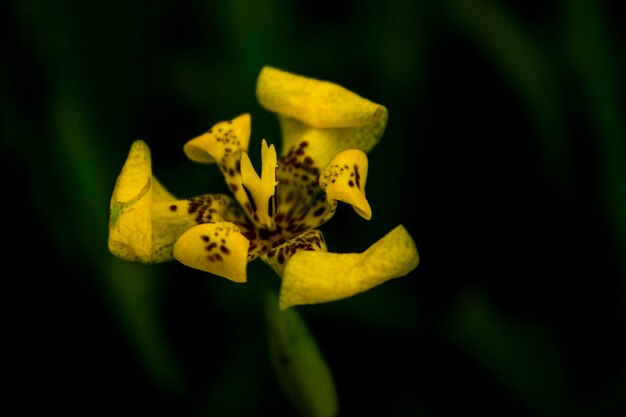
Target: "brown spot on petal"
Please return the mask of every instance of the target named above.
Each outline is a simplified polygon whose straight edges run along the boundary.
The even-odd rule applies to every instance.
[[[325,211],[326,209],[325,207],[321,207],[314,212],[311,214],[315,217],[318,217],[322,215]]]

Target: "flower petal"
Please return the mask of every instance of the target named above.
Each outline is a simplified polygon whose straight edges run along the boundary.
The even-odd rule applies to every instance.
[[[336,153],[349,148],[356,148],[368,152],[380,139],[386,126],[388,114],[386,108],[360,96],[334,83],[301,76],[267,66],[260,71],[256,88],[257,98],[263,107],[278,114],[283,136],[282,155],[298,147],[299,143],[304,141],[311,145],[308,151],[317,166],[324,167]]]
[[[300,251],[318,251],[327,252],[326,244],[322,233],[318,230],[309,230],[284,243],[273,248],[260,256],[263,262],[270,266],[281,278],[283,275],[285,266],[293,255]]]
[[[184,231],[198,224],[226,221],[243,226],[245,222],[245,216],[238,205],[231,197],[221,194],[208,194],[181,200],[154,203],[152,212],[153,236],[153,247],[152,262],[168,261],[174,259],[173,250],[176,241]]]
[[[268,219],[268,207],[275,209],[274,188],[275,184],[276,153],[272,144],[270,152],[266,152],[267,144],[262,148],[263,160],[273,157],[273,162],[264,163],[264,171],[272,170],[274,178],[273,184],[269,177],[271,176],[262,172],[263,184],[267,185],[272,183],[270,187],[272,199],[272,204],[268,206],[270,194],[266,192],[265,187],[260,187],[261,191],[255,197],[258,201],[251,199],[257,190],[251,193],[252,189],[244,187],[242,172],[242,161],[249,174],[251,170],[256,174],[247,154],[249,144],[251,128],[250,124],[251,120],[249,113],[245,113],[231,120],[218,122],[207,132],[187,142],[183,148],[186,155],[195,162],[208,163],[216,163],[221,171],[228,186],[235,198],[247,212],[250,218],[256,225],[273,228],[273,222],[271,218],[275,213]],[[262,213],[264,216],[255,215],[256,208],[265,209]]]
[[[364,292],[393,278],[404,276],[416,268],[419,262],[419,256],[414,241],[403,226],[399,225],[365,251],[361,253],[342,254],[312,251],[297,252],[286,265],[280,293],[280,309],[285,309],[294,305],[311,304],[340,300]]]
[[[173,260],[173,244],[185,230],[197,224],[224,220],[239,223],[245,221],[245,216],[235,201],[228,196],[219,194],[200,196],[183,200],[179,200],[166,190],[152,174],[150,150],[145,142],[138,140],[132,144],[126,161],[117,179],[111,200],[108,243],[109,249],[115,256],[130,261],[149,263],[163,262]]]
[[[174,195],[169,192],[157,179],[153,174],[152,179],[152,183],[153,201],[154,203],[161,202],[168,202],[175,201],[178,199]]]
[[[339,153],[333,158],[328,166],[320,177],[320,186],[326,193],[329,200],[338,200],[352,205],[355,211],[362,217],[367,220],[371,219],[372,214],[370,206],[365,196],[365,185],[367,177],[368,167],[368,161],[367,156],[363,151],[356,149],[349,149]]]
[[[373,114],[380,110],[381,106],[361,97],[341,86],[334,83],[298,75],[269,66],[265,66],[260,73],[257,84],[257,94],[260,102],[267,109],[280,114],[298,119],[310,126],[320,128],[338,128],[370,125]]]
[[[280,157],[276,174],[278,181],[278,189],[275,195],[277,204],[277,213],[275,217],[275,224],[289,236],[294,236],[305,230],[318,227],[330,219],[334,215],[336,208],[336,201],[328,201],[324,191],[320,188],[319,183],[320,170],[308,154],[308,143],[302,141],[298,146]]]
[[[184,145],[183,149],[188,158],[195,162],[206,163],[219,163],[225,156],[238,150],[247,151],[248,149],[251,128],[250,124],[250,115],[246,113],[239,116],[231,120],[219,122],[205,133],[189,141]]]
[[[216,223],[206,223],[195,226],[185,231],[176,242],[174,246],[174,257],[180,262],[190,267],[208,272],[228,279],[240,283],[246,282],[247,255],[249,242],[241,233],[237,226],[229,222],[218,222]]]
[[[153,193],[150,150],[145,142],[138,140],[133,143],[121,172],[116,181],[110,204],[109,231],[108,242],[109,250],[118,257],[131,261],[147,262],[152,256],[152,223],[151,216]]]

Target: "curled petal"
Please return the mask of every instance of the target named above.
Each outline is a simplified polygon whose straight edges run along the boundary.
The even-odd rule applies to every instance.
[[[283,136],[282,154],[298,148],[298,144],[305,142],[310,145],[307,149],[308,156],[314,161],[315,166],[324,167],[335,154],[345,149],[356,148],[368,152],[380,139],[386,127],[388,113],[386,108],[331,82],[309,78],[266,66],[261,71],[257,81],[257,98],[264,108],[278,114]]]
[[[314,229],[301,234],[280,245],[275,247],[261,255],[262,261],[271,267],[279,276],[283,276],[285,266],[293,255],[300,251],[318,251],[327,252],[326,244],[322,233],[318,230]]]
[[[108,246],[113,254],[123,259],[131,261],[147,262],[151,261],[153,244],[152,235],[152,218],[151,214],[153,198],[153,185],[155,181],[152,176],[150,150],[145,142],[138,140],[132,144],[127,158],[121,172],[118,176],[110,203]]]
[[[262,106],[273,112],[298,119],[312,127],[323,128],[337,128],[363,126],[371,123],[372,115],[378,111],[380,106],[352,92],[341,86],[331,82],[309,78],[267,66],[262,69],[258,79],[257,88],[257,95]]]
[[[307,251],[297,252],[286,265],[281,288],[279,303],[282,310],[295,305],[322,303],[344,299],[366,291],[391,279],[403,276],[415,269],[419,262],[419,256],[414,241],[403,226],[399,225],[362,253],[339,254],[335,253]]]
[[[187,266],[221,276],[235,282],[241,283],[246,282],[247,254],[250,241],[243,236],[237,226],[229,222],[218,222],[216,223],[206,223],[195,226],[185,231],[175,243],[173,252],[176,259]]]
[[[233,199],[225,195],[204,195],[183,200],[179,200],[163,187],[157,179],[152,175],[150,151],[146,143],[140,140],[133,142],[126,161],[117,179],[111,200],[108,243],[109,249],[115,256],[125,260],[146,263],[157,263],[173,260],[173,245],[185,230],[199,223],[222,221],[237,222],[244,219],[244,214]]]
[[[365,196],[365,185],[367,177],[368,167],[368,160],[366,155],[363,151],[356,149],[350,149],[339,153],[332,160],[319,179],[320,186],[326,193],[329,200],[338,200],[352,205],[355,211],[362,217],[367,220],[371,219],[372,214],[370,206]]]
[[[238,150],[247,151],[249,143],[251,129],[250,122],[250,115],[246,113],[228,121],[223,121],[216,124],[207,132],[189,141],[184,145],[183,149],[188,158],[195,162],[206,163],[219,163],[226,156]]]

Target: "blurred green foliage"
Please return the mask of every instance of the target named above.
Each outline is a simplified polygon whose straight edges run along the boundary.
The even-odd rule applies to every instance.
[[[109,197],[132,140],[142,138],[152,148],[154,171],[166,187],[181,197],[228,190],[215,170],[186,161],[181,145],[219,121],[250,111],[253,118],[252,142],[279,139],[278,122],[255,102],[254,85],[261,66],[268,65],[338,83],[389,108],[389,125],[381,143],[371,152],[367,194],[375,216],[368,223],[342,208],[323,231],[332,252],[360,252],[400,222],[415,238],[423,262],[412,274],[349,300],[299,309],[330,366],[337,385],[341,415],[442,416],[470,413],[513,416],[611,416],[626,413],[626,160],[624,118],[624,34],[616,3],[578,0],[523,2],[499,0],[298,2],[285,0],[110,2],[15,0],[0,5],[4,58],[0,71],[1,165],[6,190],[3,208],[5,247],[5,345],[3,385],[9,415],[109,416],[122,410],[143,415],[295,415],[271,369],[263,322],[265,265],[251,263],[248,285],[234,285],[174,263],[152,266],[129,264],[112,257],[106,246]]]

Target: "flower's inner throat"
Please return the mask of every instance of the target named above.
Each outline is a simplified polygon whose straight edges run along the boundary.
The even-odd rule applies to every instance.
[[[269,146],[263,138],[261,153],[262,164],[261,171],[261,176],[258,175],[253,166],[247,153],[242,152],[241,161],[242,186],[246,194],[248,202],[243,205],[250,218],[258,225],[265,228],[270,231],[274,231],[276,227],[274,219],[277,211],[276,190],[278,183],[276,180],[277,156],[275,148],[273,144]]]

